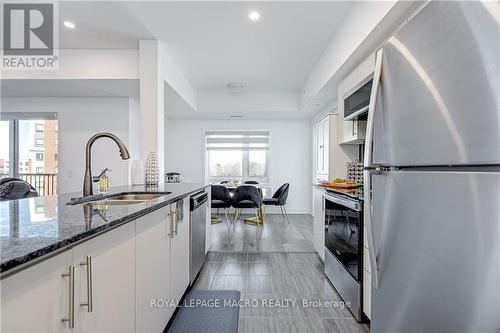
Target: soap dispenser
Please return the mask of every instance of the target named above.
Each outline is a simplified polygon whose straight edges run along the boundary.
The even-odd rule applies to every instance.
[[[94,182],[97,182],[98,184],[98,193],[104,193],[108,192],[109,188],[109,180],[106,172],[110,171],[112,171],[107,168],[104,168],[98,176],[94,177]]]

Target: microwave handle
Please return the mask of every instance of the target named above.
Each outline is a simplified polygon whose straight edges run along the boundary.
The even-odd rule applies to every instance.
[[[372,191],[371,184],[372,173],[377,171],[377,166],[373,162],[373,146],[373,128],[375,108],[381,79],[382,63],[383,49],[381,49],[377,52],[373,83],[370,97],[365,144],[364,161],[364,219],[367,229],[367,233],[369,252],[369,256],[372,269],[372,285],[377,291],[379,288],[379,280],[380,266],[377,258],[378,254],[373,233],[372,206]]]

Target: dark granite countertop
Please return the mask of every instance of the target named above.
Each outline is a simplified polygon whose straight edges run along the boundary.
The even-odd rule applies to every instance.
[[[81,193],[72,193],[55,196],[33,198],[0,202],[0,272],[2,276],[8,274],[19,266],[24,266],[28,262],[46,256],[53,252],[69,247],[75,243],[79,243],[95,234],[108,230],[135,219],[199,191],[207,186],[199,183],[174,183],[170,184],[162,184],[154,188],[142,186],[120,186],[111,188],[109,194],[124,192],[172,192],[172,193],[155,199],[133,204],[100,206],[83,204],[71,205],[65,204],[73,198],[81,196]]]

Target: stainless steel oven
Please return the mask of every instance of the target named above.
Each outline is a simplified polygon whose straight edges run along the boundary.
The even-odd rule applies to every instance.
[[[349,309],[358,321],[362,321],[362,279],[363,247],[363,204],[361,200],[351,195],[344,194],[339,192],[328,191],[324,194],[325,206],[325,273],[340,295],[346,303],[349,302]]]

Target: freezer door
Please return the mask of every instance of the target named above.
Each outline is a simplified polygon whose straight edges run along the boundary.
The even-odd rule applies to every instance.
[[[499,96],[500,60],[499,1],[486,2],[436,1],[428,4],[395,35],[386,42],[383,47],[382,77],[374,117],[373,162],[386,165],[399,166],[490,164],[500,164],[500,117]]]
[[[500,172],[434,172],[400,171],[373,175],[373,229],[379,265],[379,290],[372,289],[372,313],[371,326],[372,332],[500,332]]]

